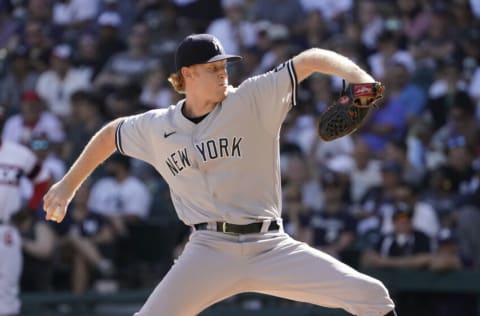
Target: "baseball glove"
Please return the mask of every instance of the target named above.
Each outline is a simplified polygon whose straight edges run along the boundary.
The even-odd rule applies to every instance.
[[[382,97],[385,88],[383,84],[379,82],[355,84],[350,84],[346,89],[344,81],[344,87],[340,96],[336,99],[334,103],[328,107],[326,111],[319,116],[318,131],[320,138],[325,141],[330,141],[349,134],[355,131],[361,124],[371,108],[377,107],[375,102]]]

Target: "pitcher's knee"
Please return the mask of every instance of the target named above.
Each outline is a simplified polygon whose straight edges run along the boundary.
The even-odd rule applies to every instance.
[[[379,316],[387,314],[390,311],[394,309],[394,304],[386,288],[382,282],[366,275],[362,275],[362,277],[358,278],[354,284],[356,292],[354,300],[352,302],[352,309],[355,315],[364,316]]]
[[[369,283],[368,281],[370,291],[376,296],[379,297],[388,297],[389,295],[388,291],[382,282],[376,279],[372,278],[370,278]]]
[[[374,278],[368,277],[367,281],[364,285],[364,290],[362,291],[367,297],[367,298],[373,302],[377,302],[377,304],[381,304],[383,301],[387,305],[391,305],[393,308],[393,303],[390,297],[389,293],[387,289],[382,282]]]

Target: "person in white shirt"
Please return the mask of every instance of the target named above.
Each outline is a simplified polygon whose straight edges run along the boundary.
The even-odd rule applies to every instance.
[[[42,100],[35,91],[25,91],[21,97],[21,112],[11,116],[6,120],[3,135],[3,139],[29,146],[33,138],[37,136],[44,135],[51,143],[62,143],[65,139],[65,132],[59,119],[49,111],[45,110]]]
[[[50,62],[50,69],[41,74],[37,83],[36,89],[39,95],[43,98],[46,103],[48,108],[56,115],[66,120],[71,113],[70,95],[77,90],[91,86],[90,85],[91,71],[87,69],[77,69],[73,67],[71,63],[72,53],[71,47],[65,44],[58,44],[52,51]]]
[[[249,47],[255,45],[257,33],[255,26],[243,18],[243,14],[244,0],[222,0],[222,8],[224,13],[224,17],[214,20],[208,27],[207,32],[217,37],[223,45],[225,49],[233,54],[240,54],[243,47]]]
[[[117,234],[122,235],[128,234],[128,223],[144,219],[148,216],[152,197],[147,187],[142,181],[135,177],[130,172],[130,158],[118,154],[112,156],[106,163],[105,169],[110,176],[101,178],[94,183],[89,197],[88,206],[93,212],[106,216],[111,220]]]
[[[94,19],[98,13],[99,7],[99,0],[68,0],[64,1],[55,1],[53,8],[53,23],[59,25],[65,28],[80,29],[88,26]]]

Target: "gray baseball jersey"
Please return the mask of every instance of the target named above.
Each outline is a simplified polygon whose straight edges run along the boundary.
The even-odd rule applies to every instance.
[[[244,224],[266,219],[278,219],[281,215],[281,196],[278,141],[280,127],[288,111],[296,102],[296,77],[291,60],[280,65],[276,69],[265,74],[248,79],[237,88],[230,87],[226,99],[198,124],[193,123],[182,115],[183,100],[167,109],[152,110],[142,114],[127,118],[119,124],[116,134],[116,144],[119,152],[145,161],[154,166],[170,186],[172,199],[179,217],[184,222],[189,225],[202,222],[223,221],[238,224]]]
[[[180,219],[189,225],[206,222],[221,221],[236,224],[245,224],[257,221],[269,222],[281,219],[281,189],[279,161],[279,129],[287,113],[295,103],[297,81],[292,61],[288,61],[270,72],[248,79],[237,88],[230,87],[227,98],[197,125],[182,115],[183,100],[167,109],[155,110],[127,118],[119,124],[116,133],[116,147],[121,153],[143,160],[153,165],[169,184],[174,204]],[[382,316],[394,307],[384,286],[378,281],[360,273],[326,254],[303,243],[294,240],[281,230],[269,233],[231,235],[215,231],[194,230],[182,254],[152,293],[136,316],[174,315],[179,316],[192,316],[224,298],[243,292],[258,292],[325,306],[340,307],[358,316]]]

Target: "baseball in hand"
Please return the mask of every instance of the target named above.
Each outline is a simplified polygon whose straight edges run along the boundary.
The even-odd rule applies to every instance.
[[[63,213],[63,211],[61,207],[57,206],[53,213],[52,218],[52,220],[57,221],[58,223],[58,221],[61,217]]]

